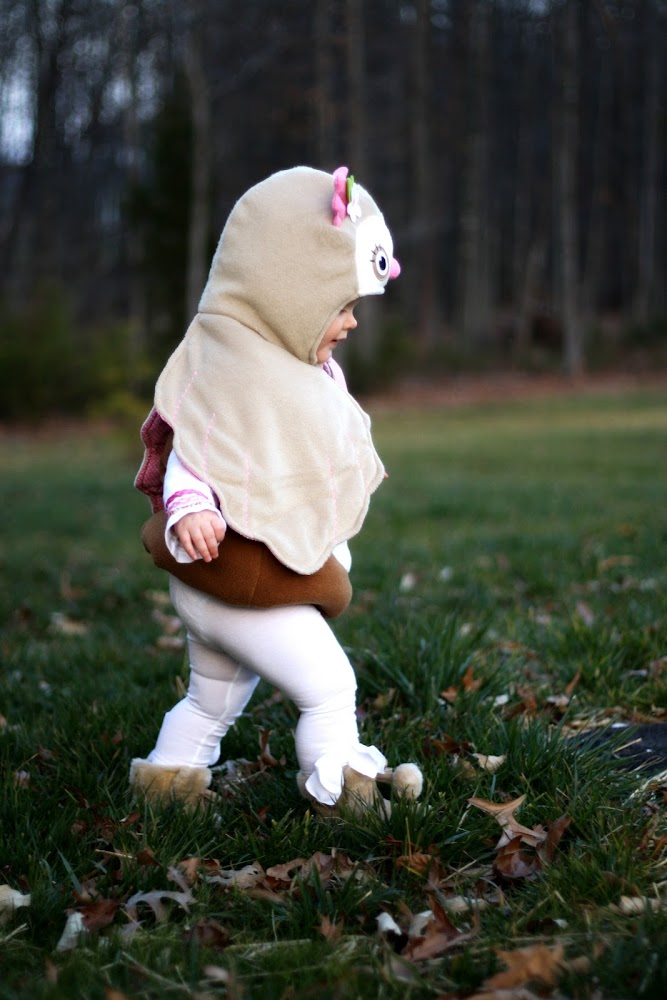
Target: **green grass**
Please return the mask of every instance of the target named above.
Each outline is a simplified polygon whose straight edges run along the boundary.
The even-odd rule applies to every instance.
[[[135,809],[126,787],[129,761],[151,750],[163,713],[176,701],[188,674],[182,650],[162,648],[165,578],[149,564],[137,537],[147,504],[132,488],[137,447],[98,430],[0,437],[2,531],[0,535],[0,881],[32,898],[0,927],[0,998],[140,997],[333,998],[471,997],[504,965],[496,952],[563,944],[566,959],[547,982],[526,981],[541,996],[662,998],[667,990],[664,791],[619,768],[608,744],[583,746],[571,737],[583,726],[666,719],[665,672],[650,666],[667,655],[667,408],[659,393],[650,391],[436,410],[379,412],[373,417],[376,442],[389,472],[354,548],[354,605],[334,627],[357,669],[362,736],[380,746],[393,761],[416,759],[428,781],[423,803],[395,806],[391,819],[323,821],[311,814],[294,785],[293,709],[263,684],[224,746],[225,758],[256,760],[261,730],[270,730],[271,752],[282,764],[259,773],[217,812]],[[571,818],[551,862],[536,877],[501,879],[493,868],[501,829],[491,816],[469,804],[471,796],[499,802],[526,795],[517,818],[529,828]],[[403,938],[393,946],[376,934],[376,917],[386,910],[405,928],[410,916],[461,894],[486,899],[486,909],[450,915],[454,939],[431,959],[408,961]],[[341,871],[296,869],[292,882],[266,878],[254,892],[209,881],[206,875],[255,863],[266,869],[318,853],[339,858]],[[166,920],[158,923],[149,905],[139,905],[140,929],[133,929],[123,906],[135,892],[182,891],[168,869],[189,858],[200,858],[188,910],[166,898]],[[68,952],[56,951],[69,911],[93,912],[93,930]],[[664,901],[631,917],[615,911],[626,895]],[[479,768],[472,752],[507,756],[495,774]],[[95,918],[107,906],[108,923]]]

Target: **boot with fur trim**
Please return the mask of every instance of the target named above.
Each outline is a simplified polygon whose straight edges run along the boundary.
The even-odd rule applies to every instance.
[[[219,798],[209,788],[213,774],[208,767],[167,766],[157,765],[143,759],[137,758],[132,761],[129,776],[130,785],[136,797],[145,799],[153,805],[165,805],[172,801],[182,801],[188,808],[194,809],[201,803],[216,802]]]
[[[346,811],[357,817],[361,817],[370,811],[377,811],[389,817],[391,813],[391,803],[382,796],[377,783],[390,784],[397,795],[413,800],[419,797],[423,789],[423,776],[418,766],[413,763],[404,763],[393,769],[389,768],[372,778],[360,773],[348,765],[343,768],[343,789],[340,797],[334,805],[325,805],[314,798],[305,787],[307,776],[300,771],[297,775],[297,783],[302,796],[309,800],[318,814],[327,817],[335,817]]]

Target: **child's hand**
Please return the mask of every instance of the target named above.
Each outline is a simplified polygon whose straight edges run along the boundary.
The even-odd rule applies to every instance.
[[[218,548],[224,537],[226,529],[225,523],[214,511],[198,511],[185,515],[174,524],[172,529],[175,533],[180,543],[189,556],[194,560],[201,558],[208,563],[218,555]]]

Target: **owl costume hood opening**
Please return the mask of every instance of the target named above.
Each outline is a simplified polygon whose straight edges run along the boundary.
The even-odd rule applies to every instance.
[[[359,532],[372,495],[385,473],[371,440],[369,419],[356,401],[317,365],[316,352],[326,330],[343,307],[365,295],[382,294],[389,278],[398,275],[391,235],[373,198],[340,168],[332,175],[303,166],[276,173],[247,191],[234,206],[220,239],[195,319],[167,363],[156,385],[155,404],[141,431],[147,450],[135,484],[151,498],[154,511],[163,507],[157,456],[171,430],[174,448],[182,463],[214,491],[227,524],[243,536],[263,542],[281,563],[300,574],[312,574],[324,564],[335,546]]]

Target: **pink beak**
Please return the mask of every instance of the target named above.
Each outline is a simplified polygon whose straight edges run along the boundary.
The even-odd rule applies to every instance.
[[[391,264],[389,272],[389,279],[394,279],[398,277],[401,272],[401,268],[398,260],[394,257]]]

